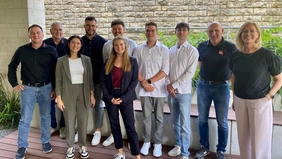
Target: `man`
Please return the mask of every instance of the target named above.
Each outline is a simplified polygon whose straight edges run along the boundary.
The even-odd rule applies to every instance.
[[[192,79],[195,73],[197,67],[197,63],[199,55],[197,49],[187,42],[187,38],[189,34],[190,26],[186,23],[182,22],[177,24],[175,29],[175,33],[178,39],[177,43],[169,49],[170,72],[167,78],[167,90],[169,94],[168,97],[168,103],[170,110],[176,141],[176,146],[167,154],[172,157],[178,156],[181,153],[181,159],[188,159],[189,154],[188,150],[190,146],[190,116],[192,84]]]
[[[85,55],[90,57],[92,65],[93,74],[94,90],[94,96],[96,100],[96,102],[93,111],[93,118],[95,131],[93,134],[93,138],[90,145],[94,146],[98,145],[100,142],[101,136],[101,132],[100,128],[102,127],[104,110],[103,104],[101,99],[102,95],[100,85],[100,75],[102,70],[103,64],[103,59],[102,50],[104,45],[107,41],[107,40],[100,36],[96,31],[98,27],[96,18],[92,16],[89,16],[85,18],[85,22],[84,26],[86,34],[82,38],[84,45],[84,53]]]
[[[163,109],[166,96],[166,92],[165,79],[169,72],[169,59],[168,48],[162,44],[157,41],[157,24],[153,22],[149,22],[145,24],[145,33],[147,41],[141,45],[136,48],[133,55],[137,59],[139,66],[139,75],[138,79],[140,83],[138,91],[139,93],[144,119],[143,121],[144,133],[143,137],[144,143],[140,151],[140,153],[144,155],[148,155],[148,151],[151,145],[151,132],[152,126],[154,129],[154,144],[153,157],[160,157],[162,154],[162,149],[163,123]],[[154,110],[155,124],[156,125],[152,125],[151,122],[152,109]]]
[[[50,32],[52,36],[52,37],[45,40],[43,42],[54,47],[57,51],[58,55],[58,57],[61,57],[67,54],[65,48],[65,47],[67,43],[67,39],[65,38],[63,38],[63,29],[62,25],[58,22],[55,22],[51,24]],[[54,133],[59,127],[59,137],[62,138],[66,138],[66,134],[65,123],[62,111],[59,110],[55,105],[55,100],[52,100],[51,103],[51,134]],[[56,113],[58,118],[56,121]]]
[[[36,102],[37,102],[39,106],[40,118],[41,138],[41,142],[43,147],[43,153],[48,153],[52,151],[52,147],[50,143],[50,126],[51,122],[50,113],[51,98],[55,99],[55,70],[57,59],[57,54],[56,49],[42,42],[44,35],[41,26],[34,24],[28,28],[28,35],[31,41],[31,43],[22,46],[17,49],[8,66],[8,79],[14,90],[21,92],[20,100],[21,110],[21,117],[18,128],[18,148],[16,156],[16,159],[21,159],[25,158],[25,153],[28,146],[27,140],[30,129],[30,122],[31,122]],[[18,84],[17,73],[17,68],[20,62],[21,64],[21,76],[22,84]]]
[[[126,45],[128,52],[128,53],[131,57],[134,51],[137,46],[136,42],[128,38],[124,37],[125,30],[125,25],[123,21],[119,19],[118,19],[111,21],[111,26],[112,30],[111,30],[114,37],[119,36],[123,36],[126,43]],[[109,56],[112,51],[113,47],[112,40],[110,40],[104,45],[103,50],[103,55],[104,63],[106,59],[110,57]],[[114,143],[113,135],[112,134],[103,142],[103,146],[109,146]]]
[[[232,43],[225,40],[222,36],[224,30],[219,22],[212,22],[208,27],[206,31],[208,36],[210,40],[200,43],[198,47],[199,55],[200,79],[197,86],[197,100],[199,116],[198,117],[198,121],[200,140],[201,148],[197,153],[195,157],[199,159],[203,158],[209,154],[209,128],[208,123],[210,106],[213,100],[216,113],[216,117],[218,126],[218,136],[217,155],[217,159],[225,159],[226,157],[224,154],[226,150],[227,141],[228,137],[228,118],[227,120],[229,105],[229,96],[230,98],[229,82],[231,75],[231,70],[230,61],[232,52],[236,50],[236,46]]]

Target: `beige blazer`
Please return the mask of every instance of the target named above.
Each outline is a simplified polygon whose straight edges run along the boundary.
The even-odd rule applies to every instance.
[[[56,67],[56,93],[57,95],[61,95],[62,101],[64,102],[65,108],[66,111],[73,110],[75,110],[75,108],[70,107],[74,101],[73,92],[71,85],[72,85],[71,81],[71,77],[69,63],[69,59],[68,55],[65,55],[58,59]],[[81,55],[82,64],[84,68],[83,82],[84,90],[85,107],[89,107],[91,106],[90,93],[91,90],[94,90],[93,76],[92,73],[92,67],[90,58],[84,55]]]

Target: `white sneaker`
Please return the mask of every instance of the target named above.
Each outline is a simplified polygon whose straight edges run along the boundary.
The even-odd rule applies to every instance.
[[[182,156],[181,159],[188,159],[188,157],[186,157]]]
[[[74,143],[77,143],[78,141],[78,133],[76,133],[75,136]]]
[[[66,159],[74,159],[75,155],[75,147],[70,147],[72,148],[68,148],[66,156]]]
[[[94,135],[93,133],[93,138],[91,142],[91,145],[94,146],[98,145],[100,142],[101,136],[101,132],[99,131],[95,131]]]
[[[87,159],[89,156],[89,154],[86,147],[84,146],[83,146],[80,148],[79,149],[80,158],[85,159]]]
[[[160,144],[154,144],[153,156],[156,157],[160,157],[162,154],[162,145]]]
[[[180,155],[181,151],[181,147],[177,145],[175,145],[175,147],[171,150],[168,152],[168,156],[173,157]]]
[[[58,131],[57,130],[51,127],[50,130],[50,132],[51,136],[54,132]]]
[[[65,139],[66,137],[66,128],[65,127],[61,127],[59,131],[59,136],[61,139]]]
[[[144,155],[148,155],[149,148],[151,147],[151,143],[149,142],[145,142],[147,143],[143,143],[143,145],[140,151],[140,153]]]
[[[122,154],[118,153],[114,155],[115,158],[113,159],[125,159],[125,153]]]
[[[107,146],[109,146],[114,143],[113,135],[111,134],[103,143],[102,145],[106,147]]]

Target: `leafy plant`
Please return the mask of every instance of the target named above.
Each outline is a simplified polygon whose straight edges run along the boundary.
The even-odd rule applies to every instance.
[[[6,127],[4,128],[11,127],[12,127],[18,124],[20,117],[20,105],[19,94],[13,91],[8,91],[6,84],[6,82],[3,74],[0,74],[0,125]]]

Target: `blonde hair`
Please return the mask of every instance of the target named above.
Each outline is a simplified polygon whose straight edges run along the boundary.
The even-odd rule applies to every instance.
[[[114,42],[117,40],[123,40],[123,41],[125,45],[125,50],[122,57],[122,62],[121,69],[125,72],[129,72],[131,70],[131,66],[130,57],[129,57],[127,48],[126,43],[124,38],[120,36],[116,36],[118,37],[115,37],[112,41],[113,48],[109,57],[109,58],[106,63],[105,68],[105,74],[108,75],[111,71],[113,67],[115,60],[117,56],[117,52],[116,54],[114,47]]]
[[[246,26],[250,24],[254,26],[259,35],[258,39],[255,42],[254,48],[255,47],[256,49],[260,49],[258,48],[262,47],[262,43],[260,29],[258,25],[254,22],[245,22],[240,28],[235,37],[235,41],[236,45],[239,50],[240,51],[242,52],[244,48],[244,43],[241,37],[242,33]]]

